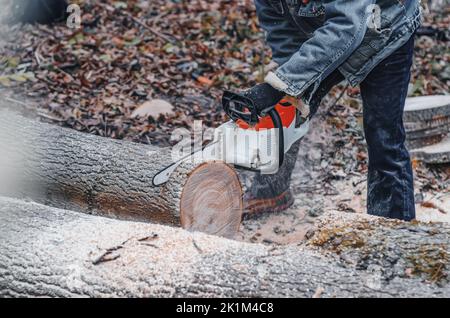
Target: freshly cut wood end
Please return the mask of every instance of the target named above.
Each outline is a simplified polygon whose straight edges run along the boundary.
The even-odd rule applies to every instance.
[[[217,162],[208,162],[200,165],[190,172],[189,176],[183,188],[180,201],[180,220],[183,228],[193,231],[199,231],[210,234],[231,238],[235,236],[239,229],[243,212],[243,195],[241,185],[235,170],[223,163]]]

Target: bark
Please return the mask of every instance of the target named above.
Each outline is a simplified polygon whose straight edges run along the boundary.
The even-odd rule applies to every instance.
[[[442,135],[429,136],[415,139],[410,139],[409,137],[406,141],[406,145],[409,149],[413,151],[417,149],[426,147],[437,144],[441,142],[446,138],[446,134],[442,134]]]
[[[446,135],[449,131],[449,126],[447,125],[441,125],[441,126],[418,130],[410,131],[407,132],[408,138],[410,140],[424,139],[437,136]]]
[[[441,164],[450,163],[450,136],[448,136],[441,141],[441,142],[413,150],[411,153],[414,157],[425,162],[429,164]]]
[[[29,197],[36,201],[53,206],[78,211],[136,220],[143,220],[176,225],[180,224],[188,228],[201,229],[208,233],[227,236],[233,236],[239,225],[243,208],[240,182],[235,172],[225,164],[217,163],[205,163],[198,167],[188,164],[180,168],[170,182],[161,187],[152,187],[152,179],[155,173],[172,162],[171,152],[169,148],[162,148],[104,138],[31,120],[8,111],[0,111],[0,147],[2,154],[0,161],[0,192],[8,196]],[[210,179],[211,182],[201,182],[199,175]]]
[[[438,121],[450,116],[450,96],[446,95],[433,95],[431,96],[425,96],[410,98],[407,99],[405,107],[404,118],[404,122],[419,123],[425,121]]]
[[[424,135],[427,135],[426,131],[432,129],[430,130],[438,129],[443,127],[449,129],[450,129],[450,116],[440,116],[433,120],[429,120],[410,122],[404,122],[405,129],[409,135],[416,134],[418,138]]]
[[[438,224],[405,223],[352,214],[329,214],[321,219],[315,232],[307,245],[273,246],[244,243],[170,227],[136,222],[128,222],[52,208],[38,204],[0,197],[0,297],[37,296],[68,297],[74,296],[107,297],[125,296],[132,297],[164,296],[191,297],[217,296],[222,297],[312,297],[319,290],[323,297],[450,297],[450,289],[445,276],[448,272],[448,242],[449,228]]]
[[[444,140],[450,129],[450,96],[443,96],[437,95],[435,96],[426,96],[411,98],[407,99],[404,115],[405,127],[407,134],[407,146],[415,153],[417,158],[423,160],[428,163],[440,163],[449,162],[448,154],[450,149],[444,145]],[[429,147],[432,147],[432,151],[430,151]]]

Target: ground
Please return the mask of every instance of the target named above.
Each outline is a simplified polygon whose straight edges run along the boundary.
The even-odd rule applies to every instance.
[[[42,120],[103,136],[165,146],[171,144],[170,133],[177,127],[192,127],[193,120],[203,120],[204,127],[216,126],[226,119],[218,104],[223,88],[243,89],[261,80],[270,61],[270,52],[263,40],[263,35],[258,25],[252,1],[180,1],[147,0],[109,1],[78,1],[82,9],[82,29],[70,29],[64,23],[52,27],[44,26],[16,25],[0,29],[0,95],[12,105],[38,114]],[[296,200],[293,207],[279,214],[268,214],[245,220],[241,230],[241,239],[271,243],[288,243],[301,240],[317,216],[325,210],[334,210],[364,213],[367,163],[367,156],[361,124],[361,104],[355,91],[347,91],[341,85],[328,96],[312,124],[311,132],[302,144],[292,184]],[[417,41],[410,96],[437,94],[448,94],[450,85],[450,49],[447,42],[430,37],[421,37]],[[450,172],[448,166],[428,166],[414,161],[418,219],[450,221]],[[436,12],[427,12],[425,24],[448,30],[450,23],[449,8]],[[167,115],[150,115],[145,111],[149,101],[156,98],[170,103],[157,102]]]
[[[286,211],[276,214],[266,214],[244,220],[240,238],[247,241],[283,244],[295,243],[303,239],[308,232],[314,225],[315,219],[325,211],[342,211],[356,213],[366,213],[366,178],[367,162],[365,145],[359,113],[360,104],[355,102],[354,98],[346,97],[341,102],[342,106],[338,106],[332,112],[336,117],[323,114],[318,116],[313,120],[310,133],[302,142],[296,167],[293,174],[291,186],[295,196],[294,205]],[[426,222],[433,221],[450,222],[450,165],[436,166],[425,165],[419,162],[414,163],[414,174],[417,219]],[[334,125],[335,120],[339,122],[338,126]],[[357,105],[356,109],[350,105]]]

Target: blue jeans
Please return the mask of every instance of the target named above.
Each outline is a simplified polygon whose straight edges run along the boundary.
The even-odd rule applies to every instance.
[[[367,194],[367,210],[368,214],[410,221],[415,218],[414,192],[413,185],[413,175],[409,152],[405,145],[405,132],[403,122],[403,113],[410,77],[410,69],[412,65],[414,45],[414,36],[410,40],[372,70],[360,86],[363,103],[364,131],[368,147],[369,163]],[[335,85],[345,78],[336,70],[321,85],[311,105],[311,112],[316,112],[321,100],[329,91]]]
[[[410,77],[410,69],[412,64],[414,44],[414,36],[409,41],[375,67],[360,85],[363,102],[364,132],[368,147],[369,162],[368,177],[367,210],[369,214],[408,221],[415,218],[415,212],[412,168],[409,153],[405,146],[405,132],[403,124],[403,113]],[[264,185],[251,190],[254,197],[277,195],[289,187],[290,178],[289,177],[293,170],[298,149],[298,141],[288,153],[286,161],[277,177],[258,175],[258,184]],[[339,71],[335,71],[323,81],[313,97],[310,104],[312,116],[316,111],[323,97],[328,93],[331,88],[341,82],[344,78]]]
[[[414,36],[409,41],[375,68],[360,85],[363,102],[364,130],[368,146],[369,162],[367,208],[369,214],[410,221],[415,218],[414,192],[413,185],[413,172],[409,153],[405,145],[405,131],[403,123],[403,113],[410,77],[410,70],[413,58],[414,42]]]

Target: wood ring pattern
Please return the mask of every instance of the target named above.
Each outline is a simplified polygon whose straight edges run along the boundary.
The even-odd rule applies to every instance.
[[[230,238],[234,237],[238,230],[242,219],[243,209],[243,198],[241,185],[238,177],[235,171],[229,166],[223,163],[209,162],[200,165],[191,172],[181,194],[180,207],[180,220],[183,228],[193,231],[200,231],[206,233]]]

